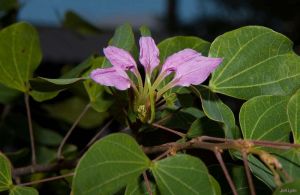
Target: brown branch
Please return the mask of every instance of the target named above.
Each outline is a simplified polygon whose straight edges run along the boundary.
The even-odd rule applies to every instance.
[[[256,194],[255,191],[254,184],[252,179],[252,175],[251,174],[248,162],[248,156],[246,151],[242,150],[241,152],[243,160],[245,170],[248,183],[250,189],[250,193],[251,195],[255,195]]]
[[[32,157],[31,156],[32,165],[35,165],[36,163],[36,153],[34,139],[34,134],[33,132],[32,121],[30,108],[29,101],[29,94],[26,92],[25,91],[24,98],[26,109],[27,116],[28,122],[28,126],[29,130],[30,138],[31,151]]]
[[[144,171],[143,174],[144,179],[148,193],[150,194],[148,195],[153,195],[151,188],[151,185],[149,179],[148,179],[146,171]]]
[[[88,110],[90,108],[91,104],[90,103],[86,105],[83,110],[77,118],[63,139],[60,144],[57,152],[57,159],[61,159],[63,158],[62,154],[62,150],[67,140],[70,136],[73,131],[82,118]]]
[[[39,165],[39,164],[16,168],[13,170],[13,174],[14,178],[17,177],[24,175],[26,175],[41,172],[47,172],[58,171],[62,169],[72,169],[76,166],[77,162],[75,161],[61,161],[63,162],[52,163],[54,164]]]
[[[234,195],[238,195],[236,187],[234,183],[231,178],[230,174],[229,174],[224,162],[221,154],[219,150],[216,148],[214,152],[217,159],[222,169],[226,179]]]
[[[185,134],[182,133],[169,128],[158,124],[156,123],[151,123],[152,126],[159,128],[166,131],[170,132],[179,136],[183,138],[184,136],[185,138]]]

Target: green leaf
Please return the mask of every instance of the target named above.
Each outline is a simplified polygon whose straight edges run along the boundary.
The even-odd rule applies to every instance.
[[[30,84],[32,88],[41,92],[45,92],[58,91],[72,86],[78,83],[82,82],[87,78],[80,77],[82,78],[63,78],[53,79],[41,77],[38,77],[30,80]]]
[[[196,119],[191,125],[186,134],[188,138],[192,138],[197,137],[202,135],[218,137],[224,137],[223,131],[218,124],[214,121],[206,117],[203,117]]]
[[[87,105],[89,103],[78,97],[73,97],[60,102],[59,102],[55,104],[51,104],[43,105],[43,109],[44,108],[49,112],[50,116],[54,118],[63,120],[71,124],[74,122]],[[101,125],[104,121],[110,115],[106,112],[100,112],[100,113],[92,109],[89,109],[84,115],[80,121],[78,125],[83,128],[93,128]]]
[[[98,58],[98,56],[97,55],[93,55],[89,57],[88,58],[78,65],[77,65],[72,69],[67,72],[60,77],[60,78],[64,79],[71,78],[76,78],[81,77],[82,73],[89,69],[93,64],[94,60]]]
[[[261,95],[285,95],[290,93],[300,86],[300,57],[295,54],[292,49],[293,46],[291,41],[286,37],[268,28],[257,26],[247,26],[224,34],[216,38],[212,44],[209,53],[210,57],[219,57],[223,58],[223,62],[216,70],[213,75],[209,85],[213,91],[237,98],[246,99]]]
[[[73,30],[80,33],[84,35],[94,34],[98,34],[101,33],[101,30],[95,26],[84,19],[76,13],[72,11],[68,11],[65,13],[65,17],[63,23],[63,27]]]
[[[11,167],[9,160],[1,153],[0,154],[0,192],[8,190],[12,185]]]
[[[141,35],[145,37],[150,36],[151,36],[151,32],[149,28],[147,26],[143,25],[142,25],[139,30],[140,30]]]
[[[287,109],[288,119],[289,122],[292,130],[294,141],[294,143],[300,144],[300,90],[298,90],[291,98],[288,103]]]
[[[223,125],[224,132],[226,137],[229,138],[237,138],[238,136],[237,129],[235,125],[235,120],[234,115],[230,108],[221,101],[216,94],[212,93],[209,89],[204,86],[198,86],[196,87],[191,87],[190,89],[201,99],[202,105],[203,110],[207,117],[215,121],[221,122]]]
[[[34,91],[30,91],[29,93],[34,100],[38,102],[42,102],[48,100],[49,100],[57,96],[59,92],[58,91],[50,92],[43,92],[32,90]]]
[[[58,146],[63,138],[60,134],[52,130],[35,125],[34,124],[35,134],[35,138],[37,143],[48,146]]]
[[[152,171],[159,190],[161,194],[179,195],[188,194],[190,195],[195,194],[197,195],[204,194],[208,195],[213,194],[219,194],[219,187],[209,174],[207,169],[203,162],[199,159],[195,157],[183,154],[178,154],[178,155],[154,162],[154,163],[151,167],[151,171]]]
[[[300,191],[300,180],[298,180],[288,183],[285,184],[277,188],[273,193],[273,195],[291,194],[298,194]]]
[[[39,194],[37,190],[35,188],[29,187],[18,186],[14,186],[10,191],[9,195],[37,195]]]
[[[289,140],[290,126],[287,117],[286,110],[289,97],[285,96],[259,96],[261,97],[256,97],[246,102],[242,107],[239,115],[241,128],[244,139],[261,140],[279,141],[288,142]]]
[[[144,171],[149,167],[150,161],[133,138],[126,134],[116,133],[108,136],[95,143],[85,154],[81,159],[75,171],[75,174],[73,180],[73,191],[75,195],[113,194],[117,192],[139,176]]]
[[[12,88],[25,92],[29,91],[29,86],[28,81],[32,76],[33,72],[39,65],[41,61],[42,56],[40,47],[38,34],[34,28],[30,25],[26,23],[22,22],[20,23],[14,24],[4,29],[0,33],[0,83]]]
[[[300,150],[295,148],[287,150],[278,150],[272,151],[275,156],[277,157],[281,164],[283,168],[288,174],[288,175],[294,179],[300,179]]]

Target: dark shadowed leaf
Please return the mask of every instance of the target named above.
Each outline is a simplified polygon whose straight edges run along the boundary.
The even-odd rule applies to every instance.
[[[29,187],[18,186],[14,186],[10,191],[9,195],[37,195],[39,194],[37,190],[35,188]]]

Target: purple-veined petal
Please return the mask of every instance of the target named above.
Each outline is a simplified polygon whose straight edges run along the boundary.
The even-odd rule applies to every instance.
[[[222,58],[213,58],[201,56],[198,56],[198,57],[183,64],[177,67],[176,73],[174,77],[172,82],[174,82],[174,86],[183,86],[198,85],[205,81],[208,77],[218,66],[222,61]]]
[[[141,37],[139,41],[140,47],[140,54],[139,58],[140,62],[144,67],[146,71],[146,73],[151,74],[154,68],[158,66],[160,61],[159,58],[159,51],[154,41],[151,37]]]
[[[103,51],[106,57],[111,63],[114,67],[117,67],[125,71],[128,70],[129,70],[133,71],[137,66],[135,61],[129,52],[123,49],[112,46],[108,46],[108,47],[103,49]]]
[[[109,67],[111,68],[106,68],[102,69],[100,68],[96,69],[91,72],[90,77],[96,82],[102,85],[108,86],[112,86],[120,90],[125,90],[129,88],[130,88],[130,80],[126,72],[119,68],[115,67]]]
[[[192,49],[187,48],[176,53],[175,53],[168,57],[162,67],[161,73],[163,73],[165,77],[166,76],[173,72],[177,70],[178,67],[185,64],[199,56],[202,54]]]

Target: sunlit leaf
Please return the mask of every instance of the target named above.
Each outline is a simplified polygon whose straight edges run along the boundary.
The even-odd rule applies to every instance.
[[[209,53],[210,56],[223,58],[223,62],[213,74],[212,78],[209,85],[213,91],[237,98],[246,99],[261,95],[287,95],[300,86],[300,57],[295,54],[292,49],[294,44],[286,37],[270,29],[259,26],[247,26],[226,33],[216,38],[212,44]]]
[[[287,117],[286,110],[289,97],[285,96],[259,96],[261,97],[256,97],[246,102],[242,107],[239,115],[241,128],[244,139],[263,140],[289,142],[289,134],[291,130],[289,124]]]

